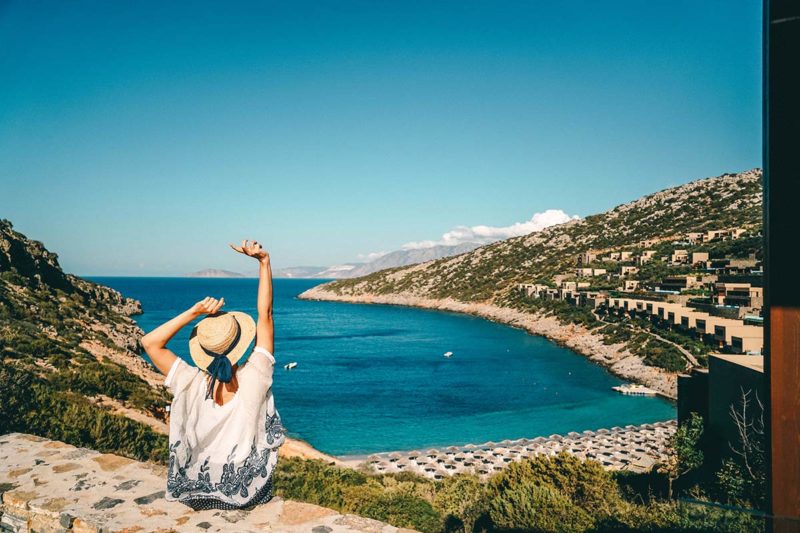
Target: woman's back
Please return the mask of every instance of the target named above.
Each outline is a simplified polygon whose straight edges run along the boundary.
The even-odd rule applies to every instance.
[[[167,499],[182,501],[197,510],[213,502],[215,508],[238,508],[245,504],[250,505],[269,498],[266,494],[277,459],[277,450],[284,440],[284,434],[279,415],[275,408],[271,391],[274,357],[262,348],[257,348],[246,364],[237,370],[239,386],[233,398],[221,406],[207,396],[207,381],[204,373],[177,359],[167,377],[166,384],[175,395],[171,410],[170,433],[170,450]],[[265,492],[256,502],[254,494]]]

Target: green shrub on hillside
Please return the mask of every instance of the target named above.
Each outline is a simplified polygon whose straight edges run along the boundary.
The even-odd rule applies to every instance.
[[[28,369],[21,369],[9,364],[3,364],[0,368],[0,410],[0,434],[11,432],[25,432],[83,447],[89,447],[103,452],[119,454],[140,460],[151,460],[164,463],[167,458],[167,436],[156,433],[148,426],[125,417],[111,414],[79,394],[58,390],[45,380],[35,376]]]
[[[433,483],[420,477],[411,475],[397,475],[371,476],[354,470],[332,466],[321,461],[292,458],[280,460],[274,476],[277,495],[307,502],[388,522],[399,527],[410,527],[426,533],[434,533],[442,530],[442,519],[440,513],[433,508],[430,499],[422,496],[431,494]]]
[[[409,527],[425,532],[514,532],[531,531],[546,533],[615,531],[678,532],[712,531],[738,533],[756,531],[763,522],[744,513],[659,499],[666,477],[655,474],[612,474],[593,461],[582,461],[572,456],[563,454],[555,457],[539,456],[511,464],[504,470],[483,481],[472,475],[461,474],[435,482],[409,473],[376,475],[340,468],[317,461],[294,459],[281,459],[275,472],[276,491],[283,497],[309,502],[383,521],[399,527]],[[621,490],[617,477],[624,480],[626,491]]]

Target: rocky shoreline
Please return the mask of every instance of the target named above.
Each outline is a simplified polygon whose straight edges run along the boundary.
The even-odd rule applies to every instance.
[[[645,364],[641,358],[629,352],[623,344],[605,345],[601,336],[582,326],[573,324],[562,324],[554,317],[528,313],[487,303],[467,303],[451,299],[437,299],[406,295],[384,295],[368,294],[350,295],[338,294],[326,289],[326,283],[312,288],[299,295],[300,299],[356,303],[394,305],[446,311],[468,314],[522,329],[532,334],[542,336],[588,358],[593,362],[602,366],[616,376],[652,388],[665,398],[673,400],[677,398],[677,378],[675,374]]]

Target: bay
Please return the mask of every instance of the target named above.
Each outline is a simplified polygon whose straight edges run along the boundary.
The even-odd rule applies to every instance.
[[[675,417],[674,404],[660,398],[623,396],[610,389],[623,381],[579,355],[550,341],[519,330],[467,315],[392,306],[303,301],[296,296],[322,280],[277,279],[274,283],[277,362],[273,388],[276,405],[291,435],[302,438],[319,450],[334,455],[350,455],[521,438],[663,420]],[[96,277],[92,280],[110,286],[142,302],[144,313],[133,318],[147,332],[206,296],[225,297],[227,309],[255,314],[257,279],[142,278]],[[190,326],[174,337],[169,348],[187,361]],[[289,362],[299,363],[291,372],[282,367]],[[450,359],[442,355],[452,350]]]

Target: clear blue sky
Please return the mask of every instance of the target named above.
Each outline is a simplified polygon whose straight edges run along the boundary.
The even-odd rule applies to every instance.
[[[359,254],[396,249],[408,241],[434,240],[459,225],[511,226],[549,208],[584,216],[691,179],[761,166],[761,5],[754,0],[423,2],[154,2],[121,0],[89,2],[3,1],[0,12],[0,216],[58,253],[65,269],[80,274],[169,275],[210,267],[246,271],[248,264],[224,249],[225,242],[250,235],[269,245],[276,266],[323,265],[355,260]]]

